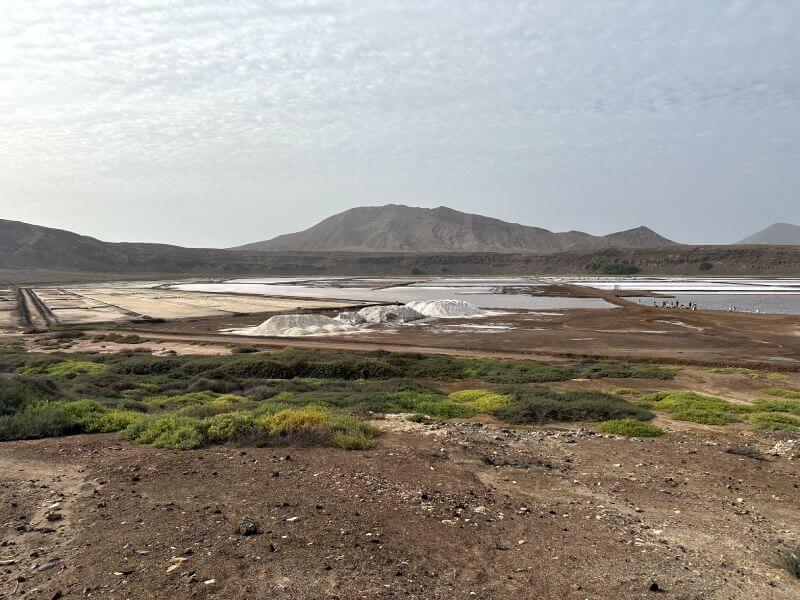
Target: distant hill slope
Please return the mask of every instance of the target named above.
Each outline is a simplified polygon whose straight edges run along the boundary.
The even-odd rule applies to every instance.
[[[800,226],[786,223],[776,223],[738,242],[738,244],[756,244],[779,245],[800,245]]]
[[[418,252],[240,251],[216,249],[184,248],[170,245],[135,243],[110,243],[66,231],[0,219],[0,283],[4,285],[99,280],[187,277],[306,276],[329,275],[428,275],[432,276],[475,275],[542,275],[595,274],[603,263],[627,261],[640,267],[642,274],[698,274],[700,264],[711,263],[715,274],[744,275],[795,275],[800,267],[800,246],[672,246],[649,248],[622,247],[615,245],[615,235],[605,237],[605,247],[581,248],[551,252]],[[637,236],[641,229],[618,235]],[[587,234],[569,234],[579,237]]]
[[[671,246],[676,244],[645,227],[603,236],[596,236],[576,231],[557,233],[541,228],[506,222],[498,219],[461,212],[444,207],[430,209],[391,204],[384,206],[354,208],[332,216],[304,231],[279,236],[270,240],[240,246],[234,250],[281,251],[413,252],[554,252],[579,248],[629,247],[645,248]]]

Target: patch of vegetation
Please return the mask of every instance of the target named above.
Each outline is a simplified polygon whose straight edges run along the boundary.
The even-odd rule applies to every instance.
[[[732,446],[725,450],[726,453],[735,455],[744,456],[756,460],[765,461],[768,459],[756,449],[749,446]]]
[[[711,270],[715,267],[712,263],[703,261],[705,262],[701,262],[698,266],[698,270],[701,272],[706,272]]]
[[[27,405],[24,409],[13,414],[0,416],[0,441],[60,436],[73,434],[116,431],[126,426],[141,414],[131,411],[105,408],[95,401],[84,400],[68,402],[62,401],[41,402]]]
[[[101,341],[110,342],[121,344],[139,344],[145,341],[136,334],[131,334],[125,335],[114,332],[111,333],[95,335],[92,339],[97,342]]]
[[[511,360],[380,352],[360,353],[290,349],[272,353],[250,353],[222,356],[184,356],[162,357],[139,354],[135,348],[112,354],[72,353],[26,353],[15,345],[0,345],[0,410],[2,439],[17,439],[125,429],[130,439],[146,438],[164,447],[193,447],[248,435],[253,443],[277,443],[278,434],[264,424],[282,411],[312,411],[316,420],[324,413],[336,426],[325,426],[324,443],[356,448],[371,444],[371,435],[340,420],[393,413],[411,413],[421,420],[442,420],[505,412],[516,420],[604,420],[627,417],[648,418],[650,413],[623,400],[602,394],[561,394],[532,390],[528,384],[577,378],[632,377],[667,379],[674,374],[667,368],[612,361],[586,361],[549,364],[526,360]],[[444,395],[435,385],[442,380],[474,380],[486,382],[487,387]],[[287,433],[285,442],[301,441],[302,436]],[[490,389],[491,384],[505,384],[509,389]]]
[[[782,388],[772,387],[769,387],[760,389],[760,393],[775,397],[779,397],[791,399],[800,399],[800,392],[790,390]]]
[[[742,414],[752,411],[751,406],[734,404],[720,398],[696,394],[692,392],[683,392],[665,393],[661,392],[645,397],[645,402],[650,401],[652,409],[668,413],[674,420],[692,422],[711,425],[724,425],[742,421]]]
[[[256,353],[260,351],[257,347],[244,345],[237,345],[231,348],[231,354],[245,354]]]
[[[659,427],[649,423],[643,423],[642,421],[630,418],[605,421],[597,427],[602,432],[629,437],[656,437],[661,435],[665,432]]]
[[[755,412],[748,415],[748,419],[752,424],[754,429],[769,430],[777,430],[800,431],[800,417],[793,416],[780,413],[768,412]]]
[[[490,390],[464,390],[452,393],[447,397],[454,402],[461,403],[470,408],[475,414],[486,413],[492,413],[511,404],[514,396],[495,393]]]
[[[593,270],[605,275],[632,275],[637,274],[641,271],[639,267],[627,261],[621,261],[605,262],[598,265],[595,265]]]
[[[576,377],[581,378],[595,379],[606,378],[637,378],[667,380],[673,379],[675,375],[674,369],[644,364],[635,363],[604,361],[585,361],[576,365],[577,374]]]
[[[737,367],[722,367],[709,369],[709,373],[720,374],[738,374],[753,379],[763,379],[778,380],[785,379],[787,375],[780,373],[765,372],[753,369]]]
[[[800,402],[791,400],[760,399],[753,402],[754,409],[761,412],[780,412],[789,413],[800,416]]]
[[[619,387],[612,390],[613,394],[618,395],[628,395],[632,396],[637,394],[639,392],[635,389],[631,388]]]
[[[55,399],[59,392],[58,386],[52,380],[48,379],[19,376],[6,376],[0,376],[0,415],[8,415],[24,409],[28,404]]]
[[[49,364],[44,364],[21,367],[17,369],[17,373],[28,375],[44,374],[56,377],[75,377],[79,375],[97,375],[105,373],[108,369],[107,365],[95,362],[75,360],[67,360]]]
[[[183,450],[198,448],[206,445],[230,442],[255,441],[261,445],[281,445],[285,444],[334,446],[349,449],[364,449],[370,447],[377,432],[376,428],[354,417],[334,414],[328,411],[317,409],[296,409],[290,408],[271,414],[258,414],[253,412],[221,414],[207,419],[199,419],[174,415],[144,416],[132,422],[120,432],[120,438],[161,448]]]
[[[784,552],[779,555],[779,565],[786,570],[797,579],[800,579],[800,545],[794,549]]]
[[[578,422],[604,421],[629,418],[640,420],[649,420],[655,415],[648,410],[630,403],[621,398],[598,392],[558,392],[545,388],[529,388],[515,391],[516,402],[495,412],[498,417],[511,423],[520,424],[538,424],[563,421]]]

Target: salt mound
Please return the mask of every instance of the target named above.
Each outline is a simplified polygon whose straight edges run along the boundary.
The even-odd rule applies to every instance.
[[[261,324],[247,331],[239,332],[245,335],[258,336],[291,337],[348,331],[353,328],[327,316],[312,314],[289,314],[287,315],[277,315],[270,318]]]
[[[336,320],[349,325],[360,325],[366,323],[366,319],[361,315],[357,312],[349,311],[342,312],[334,319]]]
[[[424,315],[407,306],[401,305],[393,305],[391,306],[371,306],[361,309],[358,313],[366,322],[374,324],[383,323],[405,323],[419,320],[424,318]]]
[[[483,316],[485,313],[470,303],[462,300],[446,299],[441,300],[427,301],[414,301],[407,304],[407,306],[427,317],[438,318],[449,318],[464,317]]]

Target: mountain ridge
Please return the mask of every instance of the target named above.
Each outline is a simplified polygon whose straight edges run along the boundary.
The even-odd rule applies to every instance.
[[[543,228],[508,222],[496,218],[457,211],[447,207],[423,208],[394,204],[356,207],[333,215],[302,231],[281,235],[271,239],[235,247],[230,250],[279,251],[399,252],[554,252],[580,248],[631,247],[662,247],[679,245],[644,226],[603,236],[595,236],[581,231],[553,232]]]

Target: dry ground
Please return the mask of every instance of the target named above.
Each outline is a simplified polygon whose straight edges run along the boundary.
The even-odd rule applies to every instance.
[[[675,430],[658,439],[633,441],[574,430],[517,431],[478,424],[419,425],[395,419],[382,423],[386,432],[372,450],[360,452],[311,448],[242,448],[227,446],[187,452],[165,451],[118,442],[113,435],[86,436],[5,444],[0,464],[1,560],[17,562],[0,569],[0,596],[27,598],[471,598],[798,598],[800,583],[776,566],[776,552],[800,541],[800,472],[791,454],[760,461],[724,452],[729,446],[748,443],[768,454],[781,435],[707,430]],[[236,532],[244,516],[259,520],[262,533],[248,537]],[[46,521],[45,511],[56,502],[62,520]]]

